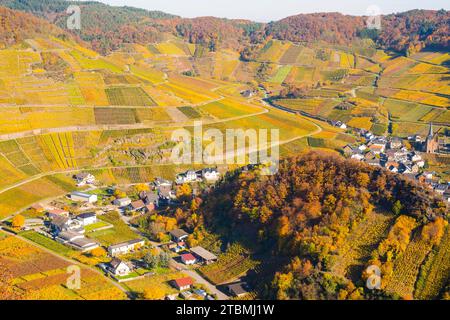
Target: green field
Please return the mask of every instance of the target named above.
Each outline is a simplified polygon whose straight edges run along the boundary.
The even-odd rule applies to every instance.
[[[114,87],[110,88],[106,88],[105,90],[110,104],[117,106],[155,106],[156,104],[146,92],[142,88],[138,87]]]
[[[56,241],[38,233],[34,231],[24,231],[26,232],[21,232],[20,235],[21,236],[38,244],[50,250],[62,255],[69,255],[73,250],[66,246]]]

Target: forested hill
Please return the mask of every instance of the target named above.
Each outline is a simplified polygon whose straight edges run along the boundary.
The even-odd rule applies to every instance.
[[[40,19],[30,14],[8,9],[9,8],[0,7],[0,23],[1,27],[0,32],[0,47],[7,47],[19,43],[23,40],[28,38],[32,38],[36,36],[50,35],[58,37],[64,36],[67,37],[67,33],[58,27],[42,19]]]
[[[435,199],[429,191],[416,183],[384,170],[326,153],[310,152],[281,162],[279,173],[273,176],[261,176],[254,170],[230,175],[205,201],[202,211],[206,227],[220,233],[229,241],[239,241],[262,247],[261,253],[272,252],[263,260],[279,257],[292,258],[291,264],[279,268],[279,276],[284,272],[291,278],[288,285],[278,278],[266,280],[266,297],[313,299],[325,298],[330,299],[337,298],[340,289],[346,288],[348,294],[355,290],[356,279],[361,279],[362,273],[352,277],[334,267],[336,260],[346,256],[339,250],[345,250],[347,240],[356,245],[350,237],[361,238],[368,231],[366,225],[372,225],[375,229],[394,228],[393,234],[387,236],[387,244],[377,251],[371,252],[371,241],[367,239],[361,244],[367,252],[366,257],[359,262],[363,268],[372,259],[372,263],[388,268],[410,237],[412,230],[429,224],[435,231],[431,237],[438,237],[439,229],[447,210],[442,200]],[[326,279],[322,275],[329,272],[335,283],[334,289],[328,292],[321,286]],[[385,234],[379,232],[381,244]],[[314,288],[307,288],[309,284],[314,283]],[[358,296],[365,294],[359,289]],[[301,270],[315,279],[309,278]],[[360,231],[362,236],[355,236]]]
[[[321,40],[329,43],[346,44],[351,43],[356,37],[370,37],[384,48],[407,53],[414,53],[426,47],[434,47],[448,50],[450,46],[450,12],[443,10],[436,11],[424,10],[413,10],[402,13],[385,15],[382,18],[380,31],[374,30],[367,30],[365,24],[366,17],[349,16],[336,13],[330,13],[302,14],[286,18],[268,25],[265,33],[277,39],[298,42],[303,41],[307,42]]]
[[[416,52],[426,47],[442,50],[449,50],[450,13],[446,11],[414,10],[402,13],[383,16],[381,31],[370,30],[366,29],[366,17],[344,15],[337,13],[300,14],[267,24],[257,23],[246,20],[235,20],[206,17],[188,19],[158,11],[151,11],[128,7],[116,7],[93,1],[81,2],[61,0],[0,0],[0,5],[35,14],[63,28],[67,18],[66,9],[73,4],[80,5],[82,12],[82,28],[78,35],[84,40],[90,42],[95,50],[106,53],[119,48],[124,43],[139,43],[146,44],[159,41],[167,34],[178,36],[192,43],[203,44],[213,52],[219,46],[240,50],[252,44],[264,45],[271,38],[296,42],[308,42],[323,41],[334,44],[351,45],[357,38],[370,38],[378,43],[381,47],[408,54]]]
[[[201,43],[213,50],[219,42],[230,47],[237,48],[239,39],[245,34],[246,26],[253,23],[242,20],[232,20],[209,17],[190,19],[185,19],[158,11],[151,11],[129,7],[116,7],[93,1],[82,2],[61,0],[0,0],[0,6],[5,6],[14,9],[28,12],[46,19],[50,22],[64,28],[68,15],[65,10],[71,5],[78,5],[81,9],[81,23],[82,27],[80,31],[74,31],[84,40],[90,42],[94,49],[104,54],[117,49],[124,43],[139,43],[146,44],[163,40],[166,33],[179,36],[193,43]]]

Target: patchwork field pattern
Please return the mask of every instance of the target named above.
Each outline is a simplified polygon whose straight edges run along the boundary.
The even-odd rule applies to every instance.
[[[71,264],[57,257],[23,241],[15,237],[9,236],[4,238],[0,238],[0,260],[12,273],[14,278],[13,283],[15,289],[20,293],[21,299],[26,300],[34,300],[38,299],[49,300],[119,300],[126,299],[125,294],[109,282],[103,277],[86,268],[81,268],[81,284],[80,289],[69,289],[67,284],[70,273],[68,273],[67,268]]]

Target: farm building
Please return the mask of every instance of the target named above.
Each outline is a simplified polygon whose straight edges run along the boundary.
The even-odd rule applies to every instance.
[[[72,240],[74,241],[69,242],[69,246],[70,245],[76,249],[81,251],[84,252],[90,251],[99,247],[99,244],[92,240],[84,237],[83,238]]]
[[[174,280],[173,283],[174,287],[181,291],[190,289],[193,284],[193,280],[189,277],[185,277],[187,278],[182,278]]]
[[[173,241],[178,243],[184,241],[189,235],[188,233],[181,229],[175,229],[169,232]]]
[[[87,194],[89,193],[77,192],[72,192],[70,195],[70,199],[74,201],[83,202],[87,202],[92,203],[97,202],[98,198],[97,195]]]
[[[55,240],[59,242],[70,246],[74,248],[83,252],[90,251],[94,249],[99,247],[99,244],[92,240],[85,237],[83,234],[75,232],[70,230],[66,230],[59,233]]]
[[[28,218],[30,219],[26,219],[25,222],[24,227],[26,228],[30,228],[38,226],[42,226],[44,225],[44,221],[40,218]]]
[[[57,238],[56,239],[58,242],[65,243],[73,241],[79,239],[84,238],[84,235],[76,232],[70,231],[64,231],[59,233]]]
[[[227,286],[228,290],[233,296],[237,297],[241,297],[248,293],[248,285],[244,282],[241,282],[237,283],[231,284]]]
[[[126,254],[130,252],[138,249],[143,246],[144,246],[145,242],[143,239],[134,239],[136,240],[132,240],[114,245],[108,247],[108,253],[112,256],[116,256],[122,254]]]
[[[202,262],[206,264],[208,264],[217,261],[217,256],[203,248],[203,247],[198,246],[190,249],[190,250],[197,259]]]

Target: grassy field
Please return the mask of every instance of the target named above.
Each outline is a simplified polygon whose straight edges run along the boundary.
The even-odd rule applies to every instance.
[[[72,250],[68,247],[58,242],[34,231],[24,231],[26,232],[21,232],[20,235],[21,236],[38,244],[44,247],[61,255],[69,255],[69,254],[74,251]]]
[[[16,188],[0,193],[0,217],[5,217],[21,209],[24,209],[32,204],[47,198],[59,196],[63,195],[75,189],[75,186],[71,187],[74,189],[69,190],[62,185],[59,185],[47,178],[39,178],[41,179],[26,183]]]
[[[89,233],[89,237],[99,241],[102,245],[107,246],[139,238],[139,236],[128,227],[122,220],[117,212],[110,212],[98,218],[114,226],[114,227],[110,229],[100,231],[96,231]]]

